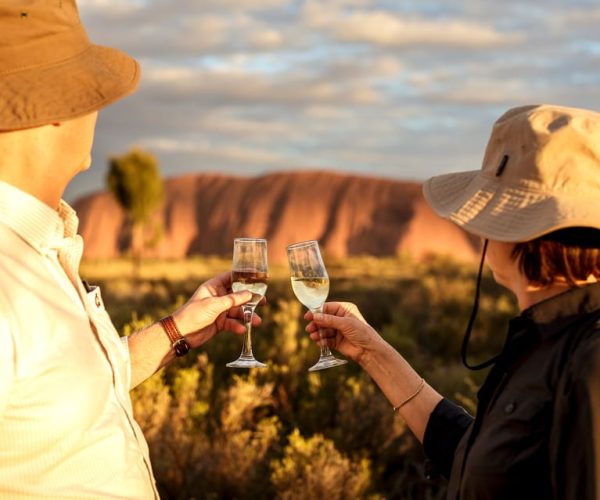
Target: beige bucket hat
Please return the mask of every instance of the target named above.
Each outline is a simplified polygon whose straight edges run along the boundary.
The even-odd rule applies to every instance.
[[[509,242],[529,241],[552,231],[569,227],[583,227],[600,229],[600,114],[589,110],[549,105],[533,105],[510,109],[495,122],[487,147],[481,170],[447,174],[431,178],[423,186],[424,196],[433,209],[441,216],[454,222],[469,232],[493,240]]]
[[[0,0],[0,131],[23,129],[77,117],[99,109],[134,91],[137,86],[140,75],[139,65],[135,60],[119,50],[92,44],[89,39],[80,20],[75,0]]]

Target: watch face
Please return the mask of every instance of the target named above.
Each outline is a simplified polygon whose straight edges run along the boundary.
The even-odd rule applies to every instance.
[[[189,344],[185,338],[181,338],[176,342],[173,345],[174,350],[177,357],[180,357],[185,355],[189,352],[190,348]]]

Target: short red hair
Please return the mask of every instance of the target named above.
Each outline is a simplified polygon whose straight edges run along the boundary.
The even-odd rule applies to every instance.
[[[520,270],[532,284],[547,286],[559,281],[566,281],[569,285],[574,286],[579,282],[588,280],[591,275],[600,281],[600,230],[592,228],[567,228],[550,233],[530,241],[517,243],[512,251],[511,256],[518,261]]]

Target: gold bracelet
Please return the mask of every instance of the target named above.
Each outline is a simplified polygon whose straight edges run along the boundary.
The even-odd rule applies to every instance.
[[[423,388],[425,384],[425,381],[422,377],[419,385],[415,392],[402,402],[398,405],[393,407],[393,411],[396,412],[401,408],[404,406],[419,394]]]

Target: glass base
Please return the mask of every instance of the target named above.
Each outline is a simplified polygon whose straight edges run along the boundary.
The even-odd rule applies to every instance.
[[[321,370],[329,368],[346,364],[348,362],[345,360],[339,359],[331,355],[329,356],[321,357],[317,363],[308,369],[309,372]]]
[[[241,368],[245,369],[252,368],[263,368],[268,366],[261,362],[257,361],[254,357],[250,356],[240,356],[237,360],[226,364],[227,367],[232,368]]]

